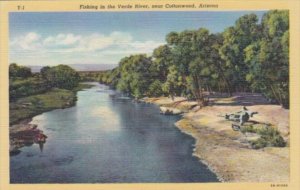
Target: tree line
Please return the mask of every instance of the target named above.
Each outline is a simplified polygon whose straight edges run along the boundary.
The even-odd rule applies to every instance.
[[[166,35],[166,44],[158,47],[154,50],[150,57],[145,54],[131,55],[120,60],[118,67],[106,72],[101,72],[99,78],[100,82],[107,84],[116,89],[128,95],[138,98],[146,96],[183,96],[188,98],[197,100],[200,106],[205,106],[208,101],[206,97],[206,92],[225,92],[230,96],[235,92],[254,92],[264,94],[268,99],[285,107],[289,107],[289,16],[288,11],[272,10],[264,14],[260,22],[256,14],[248,14],[243,16],[236,20],[235,25],[227,28],[222,33],[211,33],[207,28],[200,28],[197,30],[187,30],[180,32],[171,32]]]
[[[80,76],[75,70],[70,67],[66,65],[60,65],[51,67],[47,66],[41,69],[40,73],[32,73],[30,67],[20,66],[15,63],[11,63],[9,67],[9,93],[10,101],[14,101],[18,98],[32,95],[37,94],[43,93],[53,88],[59,88],[64,89],[71,90],[76,87],[77,87],[80,80]]]

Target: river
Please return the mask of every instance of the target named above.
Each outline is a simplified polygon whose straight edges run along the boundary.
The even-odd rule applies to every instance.
[[[10,158],[10,183],[118,183],[169,182],[214,182],[218,181],[215,174],[211,172],[208,168],[192,155],[194,139],[178,130],[174,124],[179,118],[178,116],[167,116],[159,114],[159,108],[154,105],[143,103],[136,103],[127,98],[113,98],[109,95],[115,92],[104,85],[93,83],[95,86],[77,93],[78,100],[75,107],[60,109],[44,113],[33,118],[32,123],[36,124],[49,137],[43,147],[36,144],[21,149],[21,153]]]

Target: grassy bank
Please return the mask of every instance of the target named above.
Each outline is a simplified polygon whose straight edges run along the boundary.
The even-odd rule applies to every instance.
[[[27,145],[27,146],[36,143],[36,137],[44,133],[40,130],[38,130],[36,125],[30,123],[31,118],[44,112],[50,111],[56,109],[66,108],[75,105],[77,99],[76,95],[77,91],[87,88],[90,88],[92,85],[80,83],[79,85],[71,90],[55,88],[49,89],[45,93],[36,94],[20,98],[10,103],[10,141],[10,155],[16,155],[21,152],[19,149]]]
[[[76,96],[76,92],[83,89],[92,86],[87,84],[80,84],[72,90],[61,89],[57,88],[53,88],[44,93],[29,96],[20,98],[15,101],[10,102],[10,125],[15,124],[25,119],[28,119],[44,112],[56,109],[65,108],[73,106],[77,100]]]

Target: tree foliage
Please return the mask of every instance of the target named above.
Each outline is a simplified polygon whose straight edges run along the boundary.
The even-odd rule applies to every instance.
[[[137,98],[140,98],[145,95],[152,81],[151,72],[150,73],[152,62],[150,58],[143,54],[139,54],[141,55],[133,55],[122,59],[119,64],[119,70],[120,72],[119,79],[116,84],[116,88],[121,91],[129,95],[131,95]]]
[[[38,94],[43,93],[53,88],[69,89],[70,90],[78,85],[80,79],[79,74],[75,70],[68,66],[64,65],[60,65],[52,67],[47,66],[42,68],[39,73],[32,74],[30,68],[18,65],[14,63],[9,66],[10,81],[9,89],[10,101],[14,101],[18,98]]]
[[[172,97],[177,96],[184,96],[188,98],[197,100],[200,106],[205,106],[207,102],[206,96],[211,92],[225,92],[230,96],[235,92],[255,92],[264,94],[269,99],[285,107],[289,107],[289,18],[288,11],[283,11],[275,10],[266,12],[259,23],[259,18],[254,14],[248,14],[241,17],[236,21],[234,25],[227,28],[222,32],[215,34],[204,28],[200,28],[197,30],[187,30],[180,32],[171,32],[166,35],[166,44],[158,47],[154,50],[151,57],[144,55],[132,55],[121,60],[119,66],[111,71],[104,72],[100,77],[100,82],[106,83],[119,90],[135,97],[167,95]]]
[[[42,68],[41,70],[41,74],[44,79],[53,87],[55,87],[65,89],[72,89],[77,86],[80,80],[79,74],[73,69],[70,67],[66,65],[57,65],[59,66],[49,67],[47,66]]]
[[[18,77],[23,78],[30,77],[32,75],[31,70],[30,68],[24,66],[20,66],[15,63],[11,63],[13,64],[10,64],[9,69],[9,77],[12,78],[16,78]]]
[[[289,107],[289,30],[288,11],[271,11],[264,15],[262,22],[262,28],[264,32],[262,37],[245,48],[245,53],[246,57],[245,60],[248,64],[250,68],[246,77],[246,78],[250,83],[250,87],[254,90],[260,92],[264,94],[269,98],[274,100],[280,104],[285,107]]]

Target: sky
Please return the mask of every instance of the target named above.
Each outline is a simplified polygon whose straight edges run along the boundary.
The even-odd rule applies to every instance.
[[[240,16],[251,13],[255,13],[260,19],[266,11],[232,11],[222,12],[218,11],[210,12],[201,12],[47,12],[12,12],[9,16],[9,62],[22,65],[39,66],[65,64],[117,64],[121,58],[134,54],[145,53],[150,55],[156,47],[165,44],[165,37],[170,31],[180,32],[186,30],[198,29],[202,27],[207,28],[212,33],[222,32],[226,28],[233,25]]]

